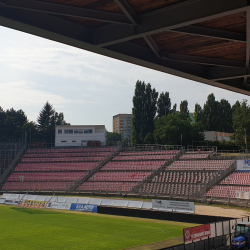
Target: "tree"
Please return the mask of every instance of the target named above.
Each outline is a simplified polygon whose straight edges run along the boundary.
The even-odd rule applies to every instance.
[[[122,141],[122,135],[116,132],[107,132],[106,140],[108,144],[108,142],[117,141]]]
[[[7,138],[18,139],[22,136],[22,128],[23,124],[27,121],[27,117],[22,109],[18,110],[17,111],[12,108],[8,110],[7,109],[5,113],[6,117],[4,121],[4,132],[3,136]]]
[[[146,86],[144,97],[144,105],[142,121],[143,121],[142,126],[141,135],[141,139],[144,143],[145,142],[145,138],[147,134],[153,133],[153,132],[155,128],[154,120],[156,115],[157,108],[156,104],[157,104],[158,91],[157,93],[154,87],[152,90],[150,83],[149,82]]]
[[[218,120],[219,122],[218,127],[218,131],[230,133],[233,132],[232,115],[232,109],[230,104],[227,100],[223,99],[222,99],[219,104],[218,107],[219,107],[218,112]]]
[[[22,131],[23,133],[27,132],[28,137],[28,141],[32,141],[40,139],[40,137],[38,127],[36,123],[32,121],[30,122],[28,121],[24,123],[22,127]]]
[[[164,116],[156,120],[155,123],[156,128],[154,132],[154,138],[157,143],[168,145],[180,145],[181,143],[181,136],[182,138],[182,145],[188,146],[187,145],[192,145],[192,140],[200,141],[204,139],[202,135],[195,126],[191,125],[191,121],[189,117],[187,118],[186,114],[183,114],[179,112],[177,112],[167,116]]]
[[[132,142],[135,143],[144,143],[145,136],[150,133],[153,133],[154,129],[154,120],[156,113],[157,108],[156,106],[158,94],[155,89],[152,89],[150,84],[145,85],[145,83],[138,80],[136,83],[134,96],[133,99],[133,106],[132,111],[133,115],[132,122]]]
[[[4,135],[5,124],[3,123],[5,123],[5,119],[7,118],[6,114],[2,107],[0,105],[0,137],[1,139]]]
[[[237,144],[241,145],[244,149],[245,145],[245,142],[250,142],[250,108],[245,101],[243,101],[240,106],[241,107],[236,108],[234,113],[233,114],[233,123],[234,133],[232,139],[234,139],[235,140]],[[246,134],[246,141],[245,140],[245,132]]]
[[[163,115],[167,115],[166,116],[171,113],[171,99],[169,97],[169,92],[162,92],[159,97],[157,103],[157,113],[158,113],[157,117],[159,118],[163,116]]]
[[[239,101],[237,100],[233,106],[232,107],[232,116],[238,107],[239,108],[241,105]]]
[[[53,105],[52,105],[47,101],[40,112],[39,111],[39,115],[37,119],[39,131],[42,138],[48,143],[54,143],[55,141],[55,126],[58,125],[67,125],[66,120],[65,122],[63,113],[58,113],[54,110]]]
[[[203,109],[204,125],[206,130],[211,131],[218,131],[218,127],[219,123],[218,118],[219,117],[218,113],[218,109],[219,105],[215,98],[214,94],[213,93],[208,95],[206,103],[204,105]]]
[[[189,115],[188,104],[187,100],[183,100],[185,101],[181,101],[180,106],[180,113],[181,113],[187,116],[188,118]]]
[[[137,144],[142,143],[141,136],[140,137],[142,122],[143,124],[143,116],[144,106],[143,108],[144,103],[143,98],[144,98],[145,88],[145,83],[138,80],[136,83],[135,90],[133,98],[133,105],[132,112],[133,116],[132,121],[132,142]]]
[[[173,109],[171,111],[172,114],[175,114],[177,111],[177,106],[176,102],[173,106]]]
[[[195,104],[194,119],[195,123],[203,123],[203,111],[201,107],[198,103]]]

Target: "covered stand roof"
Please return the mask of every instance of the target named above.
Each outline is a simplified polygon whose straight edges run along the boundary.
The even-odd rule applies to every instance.
[[[241,93],[250,95],[250,72],[249,68],[250,56],[250,0],[244,0],[105,0],[0,0],[0,25],[18,30],[66,44],[114,58],[189,79]]]

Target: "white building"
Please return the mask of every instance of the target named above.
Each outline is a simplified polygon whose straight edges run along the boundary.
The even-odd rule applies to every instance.
[[[57,125],[55,128],[55,146],[105,146],[106,144],[106,132],[105,125]]]
[[[234,134],[230,133],[229,133],[214,131],[206,131],[202,133],[205,137],[205,141],[223,141],[223,140],[227,141],[231,141],[230,137]]]

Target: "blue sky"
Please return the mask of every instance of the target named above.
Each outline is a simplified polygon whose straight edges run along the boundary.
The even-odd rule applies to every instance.
[[[217,100],[224,98],[228,100],[232,105],[237,100],[249,99],[248,96],[243,95],[199,83],[120,61],[48,40],[6,28],[0,26],[0,106],[5,110],[12,107],[15,109],[23,109],[30,121],[36,121],[39,112],[47,100],[53,105],[57,112],[64,112],[65,120],[73,125],[98,124],[104,124],[108,131],[112,131],[112,116],[121,113],[131,113],[132,107],[132,100],[135,83],[139,79],[151,84],[159,93],[169,91],[172,104],[177,103],[178,107],[182,100],[188,100],[190,113],[194,111],[195,102],[203,106],[208,94],[214,93]]]

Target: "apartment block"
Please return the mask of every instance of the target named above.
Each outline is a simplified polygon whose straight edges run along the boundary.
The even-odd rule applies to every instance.
[[[119,114],[114,116],[113,117],[113,132],[116,132],[122,135],[122,138],[131,138],[132,126],[132,119],[133,115],[131,114]]]

